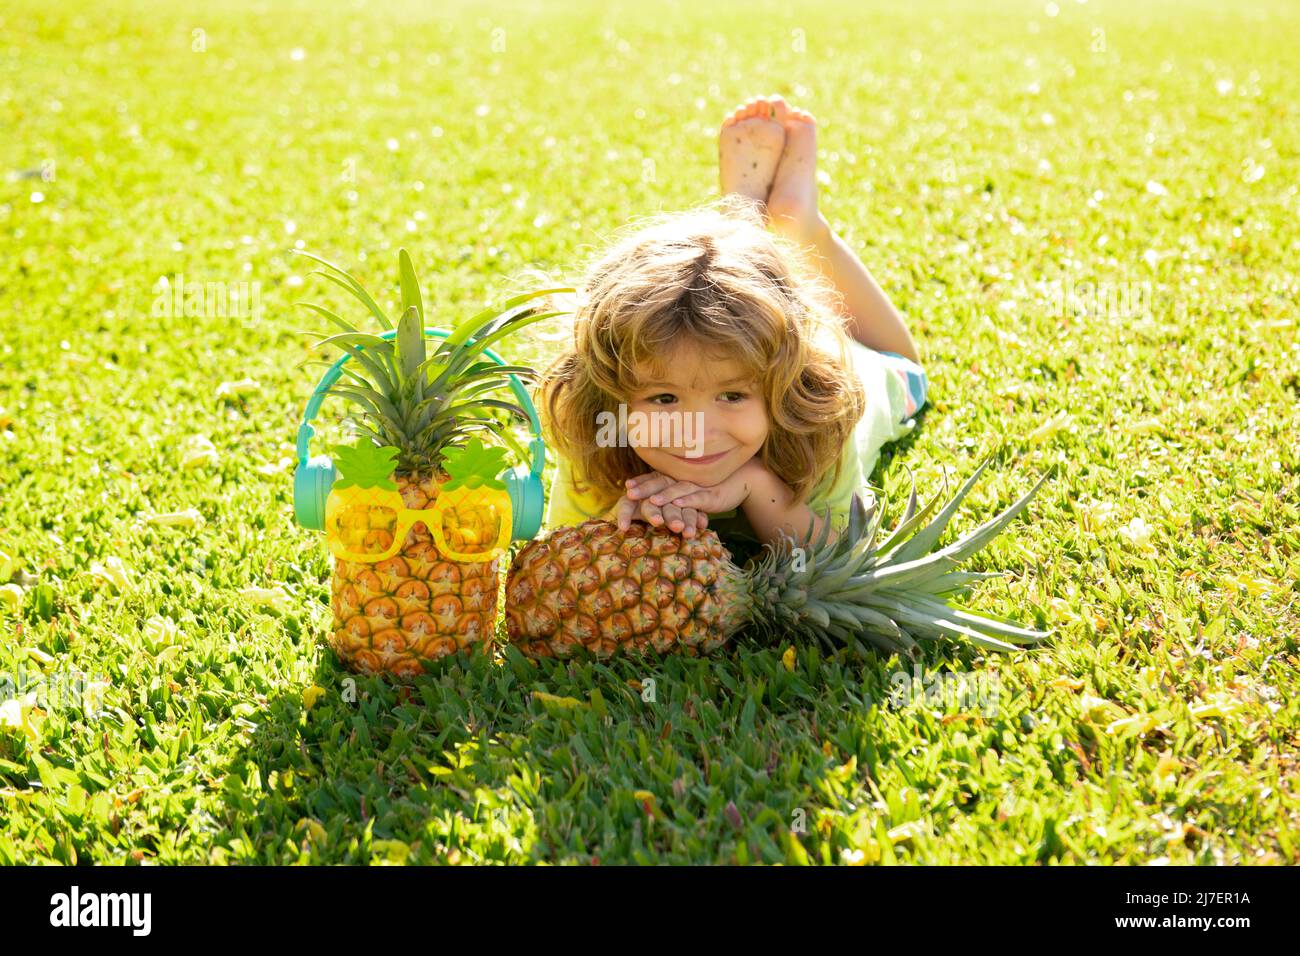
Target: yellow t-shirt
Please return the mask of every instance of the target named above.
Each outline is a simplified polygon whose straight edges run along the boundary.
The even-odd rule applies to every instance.
[[[819,515],[830,505],[833,525],[841,528],[847,521],[853,493],[867,487],[884,444],[902,438],[916,426],[911,416],[924,405],[928,386],[927,374],[915,363],[895,353],[879,352],[850,340],[849,350],[866,392],[866,409],[842,451],[839,477],[831,484],[829,470],[809,495],[808,505]],[[558,455],[558,466],[547,499],[544,529],[576,525],[593,518],[606,518],[619,497],[604,497],[593,489],[584,494],[575,487],[575,474],[571,463]],[[743,513],[734,509],[709,515],[709,526],[725,539],[730,533],[753,540],[753,531]]]

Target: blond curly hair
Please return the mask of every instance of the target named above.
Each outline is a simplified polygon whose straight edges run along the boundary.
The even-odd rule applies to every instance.
[[[580,494],[594,490],[613,501],[623,492],[626,480],[647,470],[632,447],[604,447],[597,443],[598,414],[613,411],[640,387],[636,371],[655,366],[672,345],[690,341],[712,354],[734,358],[760,383],[770,421],[769,434],[759,453],[765,466],[789,485],[801,502],[829,469],[837,478],[842,449],[865,410],[865,391],[849,360],[844,318],[834,288],[805,264],[795,246],[766,230],[757,207],[740,197],[730,196],[688,210],[634,220],[586,269],[573,304],[573,344],[548,367],[538,386],[548,442],[571,462]]]

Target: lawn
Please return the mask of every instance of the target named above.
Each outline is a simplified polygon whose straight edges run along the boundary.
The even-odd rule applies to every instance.
[[[0,863],[443,862],[1300,863],[1300,750],[1297,300],[1300,11],[1291,3],[911,3],[867,11],[861,5],[522,3],[166,3],[10,0],[0,12],[0,576],[0,770]],[[322,641],[329,618],[329,558],[320,537],[292,523],[293,432],[314,378],[298,366],[318,325],[295,301],[346,302],[289,250],[323,253],[396,302],[397,248],[409,249],[444,326],[499,298],[526,266],[566,273],[628,219],[716,195],[716,123],[735,102],[775,90],[820,117],[823,208],[907,315],[931,381],[930,403],[907,441],[887,448],[876,477],[898,514],[914,476],[923,498],[960,484],[990,452],[997,457],[957,517],[955,532],[974,527],[1053,472],[1027,511],[969,568],[1009,572],[980,590],[973,606],[1057,630],[1049,644],[1006,658],[954,642],[932,646],[924,667],[982,689],[981,700],[890,699],[905,666],[896,659],[821,654],[746,641],[714,659],[555,663],[449,660],[406,690],[344,673]],[[506,356],[544,365],[566,335],[558,320],[505,347]],[[562,708],[533,692],[577,699]]]

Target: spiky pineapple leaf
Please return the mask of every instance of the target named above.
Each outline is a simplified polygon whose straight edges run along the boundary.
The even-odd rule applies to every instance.
[[[882,586],[895,587],[905,583],[909,586],[928,580],[954,568],[990,543],[1026,506],[1051,473],[1043,475],[1031,490],[1002,513],[951,544],[937,551],[927,552],[926,556],[898,562],[896,553],[868,576],[881,582]]]
[[[331,272],[314,271],[313,274],[317,274],[341,286],[362,302],[377,319],[384,330],[391,330],[393,326],[388,317],[358,281],[346,271],[329,261],[311,252],[295,249],[296,254],[304,256],[325,266]]]
[[[399,269],[402,309],[404,313],[414,307],[421,329],[425,324],[425,312],[419,285],[411,258],[403,247],[399,252]]]
[[[980,476],[993,460],[991,455],[981,463],[934,520],[899,547],[893,556],[896,561],[905,562],[930,553],[938,542],[949,522],[966,496],[973,488]]]
[[[424,332],[417,309],[413,305],[405,310],[399,321],[395,340],[401,383],[404,388],[418,376],[420,367],[424,362],[426,357],[426,344]]]
[[[918,528],[923,525],[943,496],[944,491],[940,491],[926,504],[917,510],[915,506],[915,487],[913,478],[913,485],[907,511],[900,522],[879,547],[878,553],[881,559],[899,546]]]
[[[503,324],[499,329],[481,338],[477,338],[468,346],[472,354],[480,352],[488,348],[494,343],[508,335],[515,335],[525,327],[566,313],[559,311],[532,314],[526,313]]]
[[[546,295],[564,293],[571,293],[575,291],[571,286],[562,288],[551,288],[536,290],[513,297],[498,307],[490,307],[459,323],[454,331],[444,342],[449,351],[461,345],[474,336],[487,324],[503,314],[523,304]]]

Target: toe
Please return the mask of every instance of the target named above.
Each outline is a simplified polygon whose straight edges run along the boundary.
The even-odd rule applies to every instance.
[[[775,111],[775,119],[779,122],[784,122],[787,116],[792,112],[792,108],[787,104],[783,97],[778,94],[774,94],[766,98]]]
[[[815,127],[815,121],[811,115],[805,111],[800,110],[796,110],[789,113],[784,124],[788,134],[797,130],[801,130],[811,127]]]

